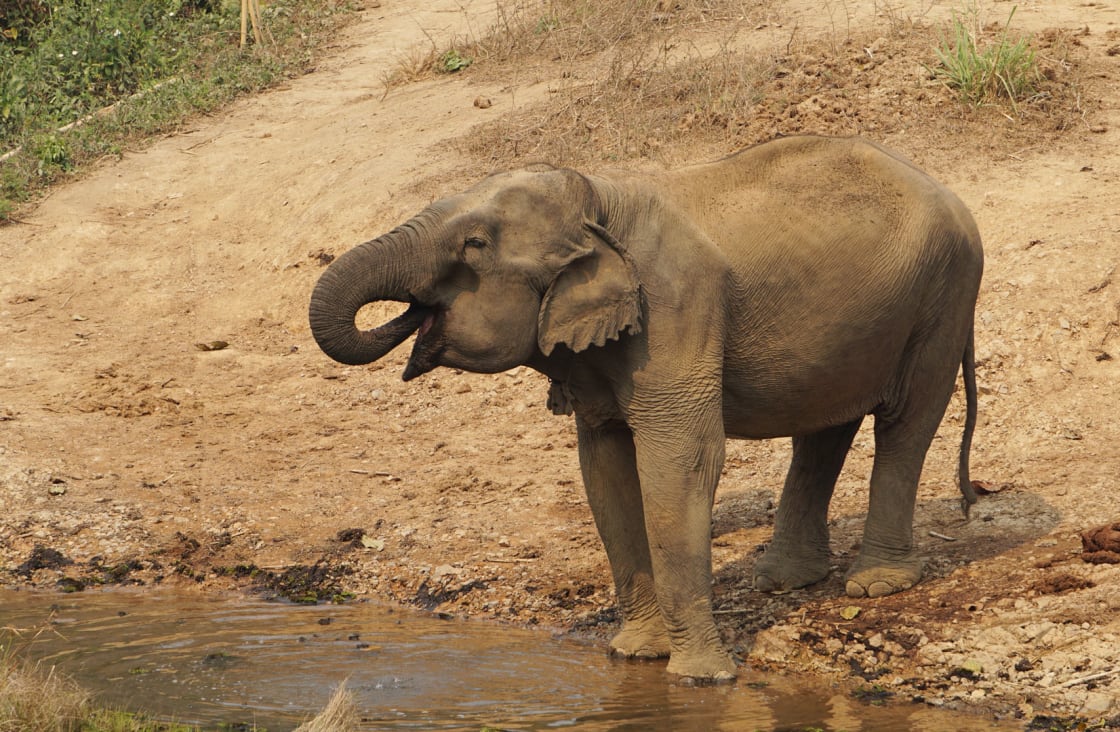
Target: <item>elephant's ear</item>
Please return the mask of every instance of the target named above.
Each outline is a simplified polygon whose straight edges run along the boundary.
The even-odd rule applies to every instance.
[[[592,345],[601,346],[609,339],[618,339],[623,332],[634,334],[641,332],[641,290],[636,268],[625,248],[599,224],[586,220],[582,226],[583,240],[576,247],[568,262],[556,276],[544,296],[538,318],[538,344],[544,355],[549,355],[557,344],[563,344],[574,352],[580,352]]]

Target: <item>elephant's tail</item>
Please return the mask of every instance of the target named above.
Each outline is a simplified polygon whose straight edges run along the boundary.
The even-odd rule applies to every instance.
[[[977,419],[977,389],[975,369],[974,327],[971,325],[962,361],[962,370],[966,402],[966,415],[959,457],[959,485],[962,496],[961,506],[967,520],[971,505],[976,503],[978,498],[969,473],[969,461],[972,439]]]

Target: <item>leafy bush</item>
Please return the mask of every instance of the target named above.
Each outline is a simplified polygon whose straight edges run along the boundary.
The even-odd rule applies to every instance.
[[[310,50],[336,27],[347,0],[273,0],[261,12],[270,37],[269,45],[239,47],[239,4],[220,0],[12,0],[0,3],[0,223],[11,217],[14,206],[88,160],[120,151],[126,142],[167,130],[195,113],[209,111],[241,94],[258,90],[297,72],[310,62]],[[112,106],[112,114],[100,113]]]
[[[441,56],[437,70],[444,73],[455,73],[470,66],[473,61],[470,57],[462,56],[457,49],[450,49]]]
[[[6,137],[33,123],[31,116],[57,123],[67,122],[140,89],[142,85],[176,70],[183,59],[182,26],[177,17],[181,0],[119,0],[111,3],[92,0],[71,0],[53,4],[45,22],[24,21],[24,25],[5,29],[0,76],[0,136]]]

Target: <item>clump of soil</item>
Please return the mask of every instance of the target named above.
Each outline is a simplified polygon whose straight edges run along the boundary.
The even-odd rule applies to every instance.
[[[15,568],[13,572],[27,579],[31,579],[34,572],[41,569],[57,569],[74,563],[57,550],[36,544],[27,559]]]
[[[254,573],[250,571],[249,576],[253,576],[253,586],[258,591],[265,591],[299,604],[316,604],[320,602],[341,602],[352,598],[353,594],[343,589],[344,578],[353,571],[346,567],[323,562],[316,562],[315,564],[290,566],[278,572],[267,571]]]

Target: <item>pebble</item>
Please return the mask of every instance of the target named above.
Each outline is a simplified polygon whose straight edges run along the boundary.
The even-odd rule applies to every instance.
[[[1086,716],[1106,715],[1116,704],[1116,698],[1111,694],[1099,692],[1089,692],[1080,710],[1080,714]]]
[[[437,580],[449,575],[456,576],[460,574],[462,570],[456,568],[448,564],[444,564],[436,567],[431,573],[432,578]]]

